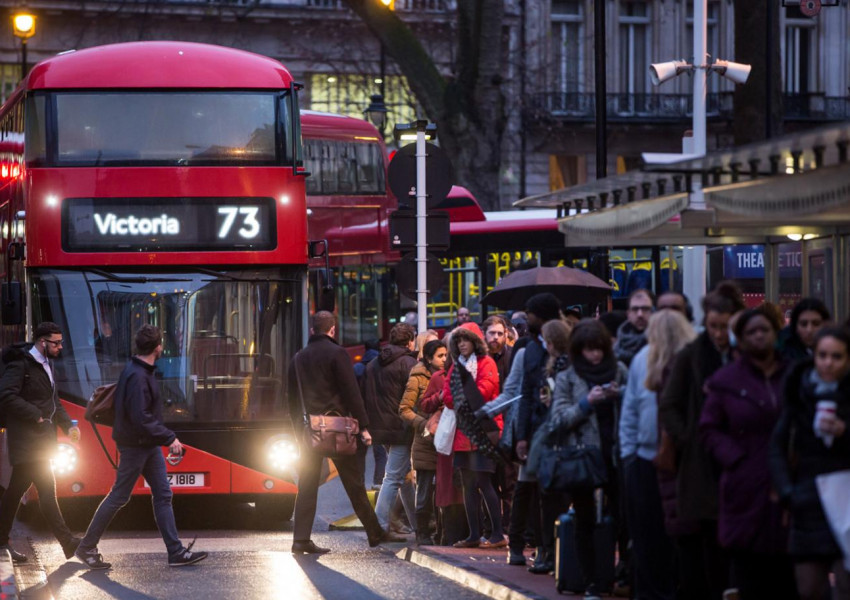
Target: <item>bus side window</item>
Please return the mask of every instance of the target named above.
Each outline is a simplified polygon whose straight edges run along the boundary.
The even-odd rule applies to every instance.
[[[337,144],[337,159],[338,181],[337,191],[340,193],[350,193],[355,192],[357,187],[356,182],[356,173],[355,154],[353,144],[341,142]]]
[[[314,140],[306,140],[304,147],[304,158],[305,168],[311,175],[305,179],[306,193],[315,195],[321,192],[322,173],[320,156],[321,152],[321,142]]]

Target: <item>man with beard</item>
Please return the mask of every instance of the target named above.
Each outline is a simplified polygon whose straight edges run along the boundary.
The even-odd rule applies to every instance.
[[[654,304],[652,293],[645,289],[639,289],[631,293],[628,302],[627,320],[617,329],[616,341],[614,352],[618,360],[629,366],[632,360],[639,350],[647,344],[645,332]]]
[[[485,320],[482,326],[485,336],[485,341],[488,349],[488,353],[495,362],[499,373],[500,391],[501,392],[510,369],[511,359],[511,348],[507,346],[507,338],[506,334],[507,326],[505,321],[502,317],[496,316],[492,316]]]

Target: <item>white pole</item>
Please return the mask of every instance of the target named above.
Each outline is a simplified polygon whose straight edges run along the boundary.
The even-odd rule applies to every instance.
[[[707,62],[707,0],[694,0],[694,35],[693,62],[694,66],[693,97],[693,153],[703,157],[706,152],[706,81],[708,72],[705,66]],[[694,309],[694,318],[696,323],[702,323],[701,299],[706,294],[706,246],[687,247],[683,252],[683,291],[690,300]],[[705,204],[700,180],[692,183],[690,208],[705,209]]]
[[[426,203],[427,194],[426,187],[426,149],[425,122],[419,121],[417,125],[416,154],[417,168],[416,203],[417,238],[416,243],[417,285],[417,297],[418,331],[423,333],[427,328],[427,276]]]

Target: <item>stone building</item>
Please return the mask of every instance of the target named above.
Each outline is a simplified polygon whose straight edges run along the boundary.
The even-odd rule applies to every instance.
[[[26,7],[38,17],[37,34],[28,43],[29,64],[65,50],[118,42],[161,39],[179,39],[238,47],[280,59],[306,87],[302,106],[360,116],[381,83],[381,45],[341,0],[27,0]],[[503,148],[500,202],[504,208],[518,198],[586,181],[596,176],[595,157],[593,3],[589,0],[506,0],[505,96],[509,120]],[[635,166],[642,151],[679,152],[684,131],[690,127],[691,81],[682,76],[656,89],[649,84],[649,63],[691,57],[694,8],[689,0],[606,0],[608,173],[617,173]],[[850,118],[850,45],[850,13],[846,0],[828,0],[818,17],[806,18],[792,0],[774,0],[780,13],[781,74],[786,130]],[[445,74],[453,73],[456,0],[395,0],[395,10],[416,32]],[[710,149],[731,145],[732,83],[713,75],[708,82],[708,145]],[[733,5],[731,0],[708,1],[708,51],[712,56],[735,60]],[[10,95],[20,75],[21,46],[11,29],[12,6],[0,22],[0,98]],[[389,59],[382,77],[391,122],[405,122],[420,116],[407,85]]]

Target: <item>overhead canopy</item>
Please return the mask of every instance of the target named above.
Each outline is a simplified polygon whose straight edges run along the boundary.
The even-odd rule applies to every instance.
[[[727,151],[713,153],[704,157],[662,164],[646,164],[644,169],[562,190],[519,200],[515,205],[557,208],[564,212],[558,224],[568,246],[615,246],[625,242],[637,245],[763,243],[793,233],[829,234],[850,232],[850,166],[846,149],[850,143],[850,126],[849,122],[776,138]],[[686,184],[703,181],[702,196],[688,195],[686,189],[678,190],[684,177]],[[648,189],[655,197],[636,198],[635,189]],[[618,206],[604,207],[617,191]],[[674,183],[674,190],[667,189],[669,180]],[[591,207],[581,207],[590,200]]]

